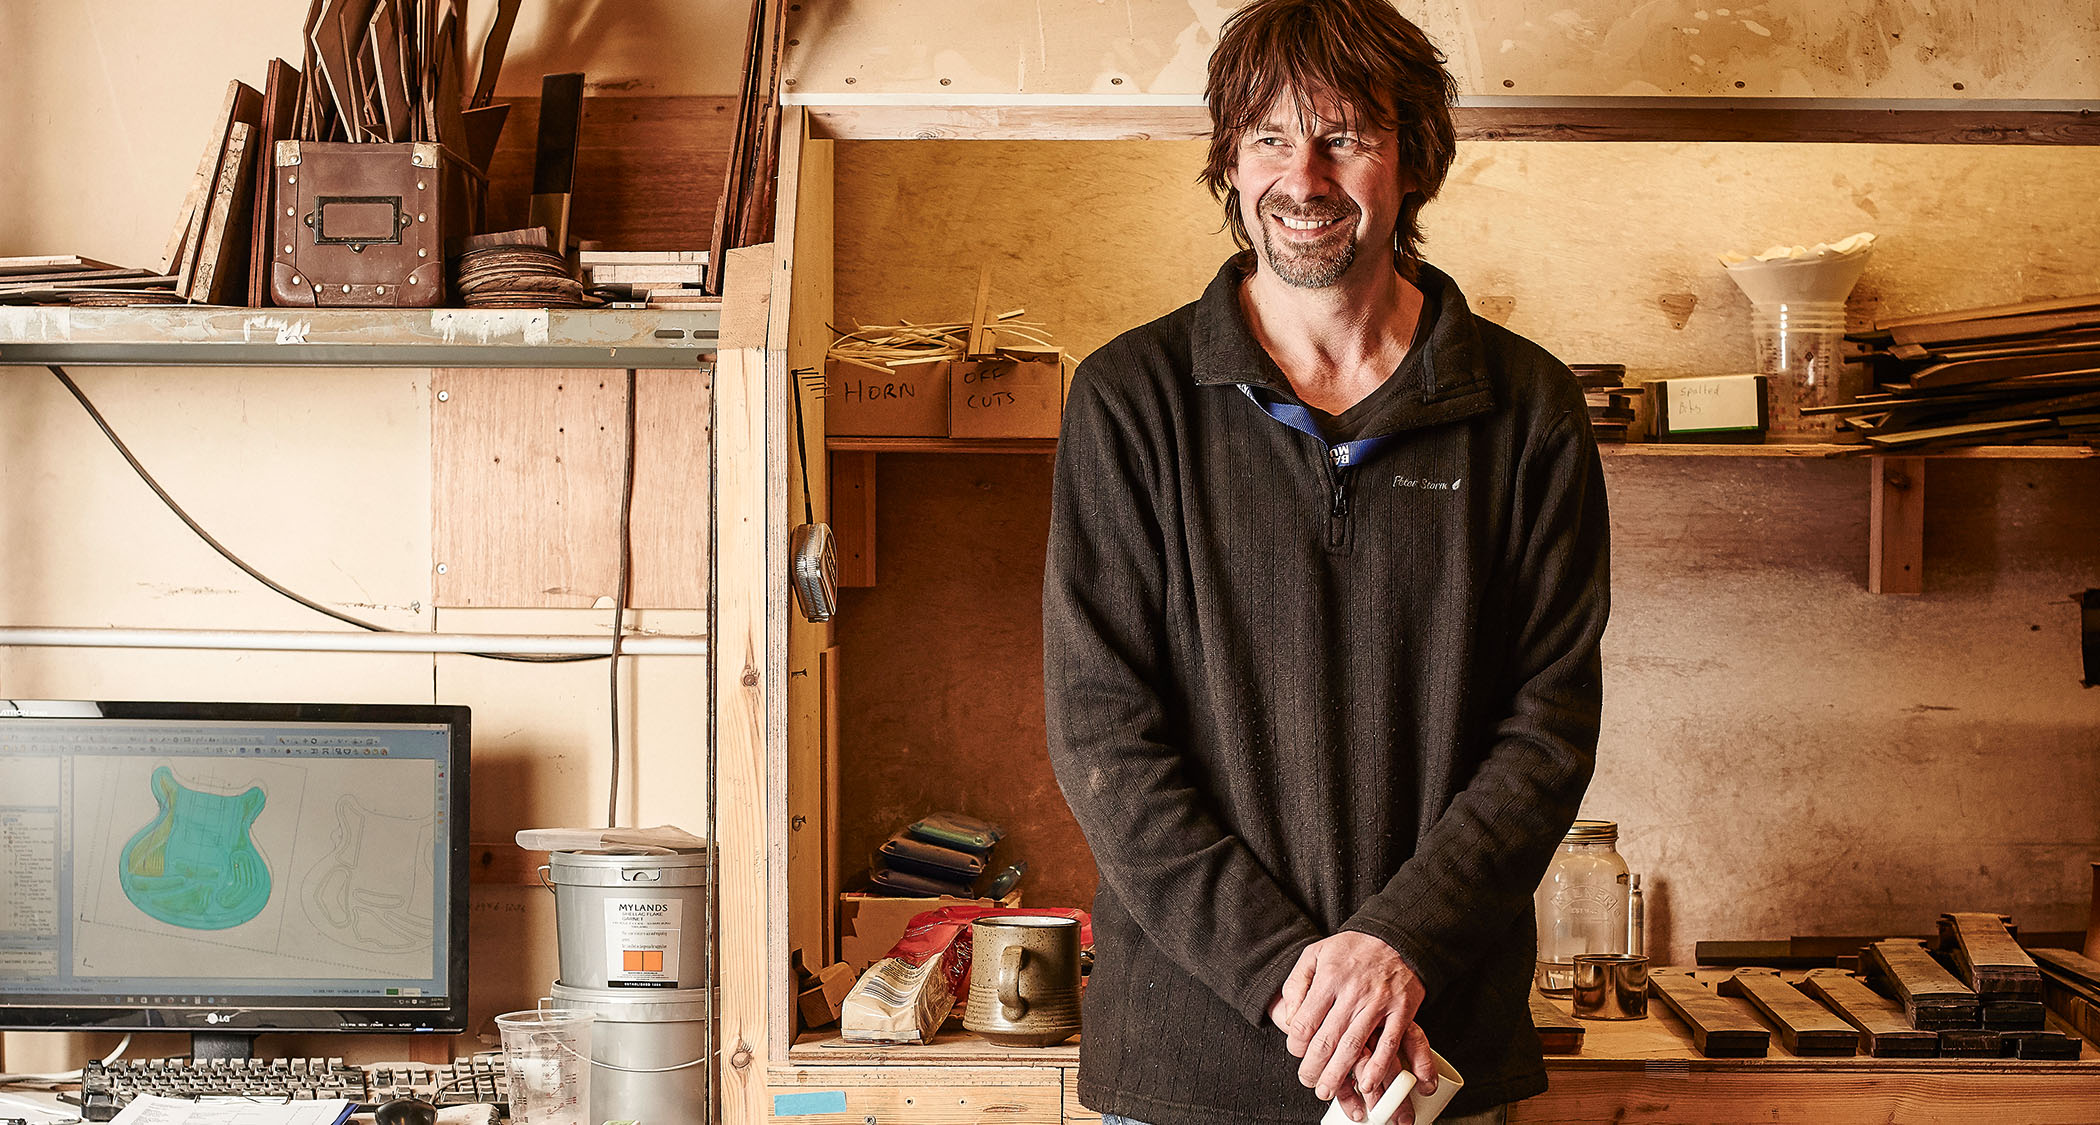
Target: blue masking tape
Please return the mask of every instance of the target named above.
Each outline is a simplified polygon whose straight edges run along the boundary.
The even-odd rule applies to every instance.
[[[775,1095],[773,1116],[784,1117],[845,1112],[847,1108],[844,1090],[831,1090]]]

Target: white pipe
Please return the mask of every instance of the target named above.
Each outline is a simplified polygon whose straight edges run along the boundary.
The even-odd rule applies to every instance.
[[[597,636],[387,632],[0,627],[0,646],[150,649],[213,649],[267,651],[569,655],[610,655],[611,638]],[[623,638],[622,655],[706,655],[707,637],[686,635],[642,635]]]

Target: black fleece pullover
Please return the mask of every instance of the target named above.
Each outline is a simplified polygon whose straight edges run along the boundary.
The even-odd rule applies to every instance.
[[[1236,296],[1252,255],[1229,260],[1200,300],[1117,338],[1080,365],[1069,394],[1057,458],[1044,598],[1048,752],[1100,869],[1094,916],[1098,962],[1085,997],[1079,1092],[1085,1106],[1162,1125],[1319,1121],[1324,1111],[1265,1013],[1305,945],[1345,929],[1384,939],[1415,969],[1428,991],[1417,1021],[1468,1082],[1448,1112],[1458,1115],[1544,1091],[1545,1074],[1527,1006],[1536,943],[1532,895],[1592,776],[1601,699],[1599,642],[1608,614],[1608,534],[1603,479],[1582,393],[1566,368],[1537,346],[1473,315],[1452,280],[1426,265],[1418,272],[1435,320],[1392,377],[1408,384],[1356,432],[1399,436],[1356,467],[1336,469],[1322,440],[1272,419],[1242,388],[1296,402],[1285,377],[1254,339]]]

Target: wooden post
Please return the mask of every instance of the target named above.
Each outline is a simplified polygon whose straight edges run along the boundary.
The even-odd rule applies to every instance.
[[[1870,507],[1870,551],[1868,581],[1870,591],[1879,594],[1920,594],[1923,589],[1924,457],[1891,457],[1875,456],[1871,458]]]
[[[876,454],[871,452],[836,452],[831,454],[831,517],[837,545],[839,586],[864,588],[876,585]]]

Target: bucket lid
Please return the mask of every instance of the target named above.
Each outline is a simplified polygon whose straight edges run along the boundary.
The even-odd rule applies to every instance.
[[[660,990],[608,989],[573,987],[555,981],[550,988],[552,1002],[563,1007],[589,1012],[605,1022],[641,1023],[698,1021],[708,1019],[709,990],[705,988]]]
[[[549,877],[552,883],[573,885],[634,888],[707,886],[709,854],[703,850],[666,854],[626,854],[597,850],[550,852]]]

